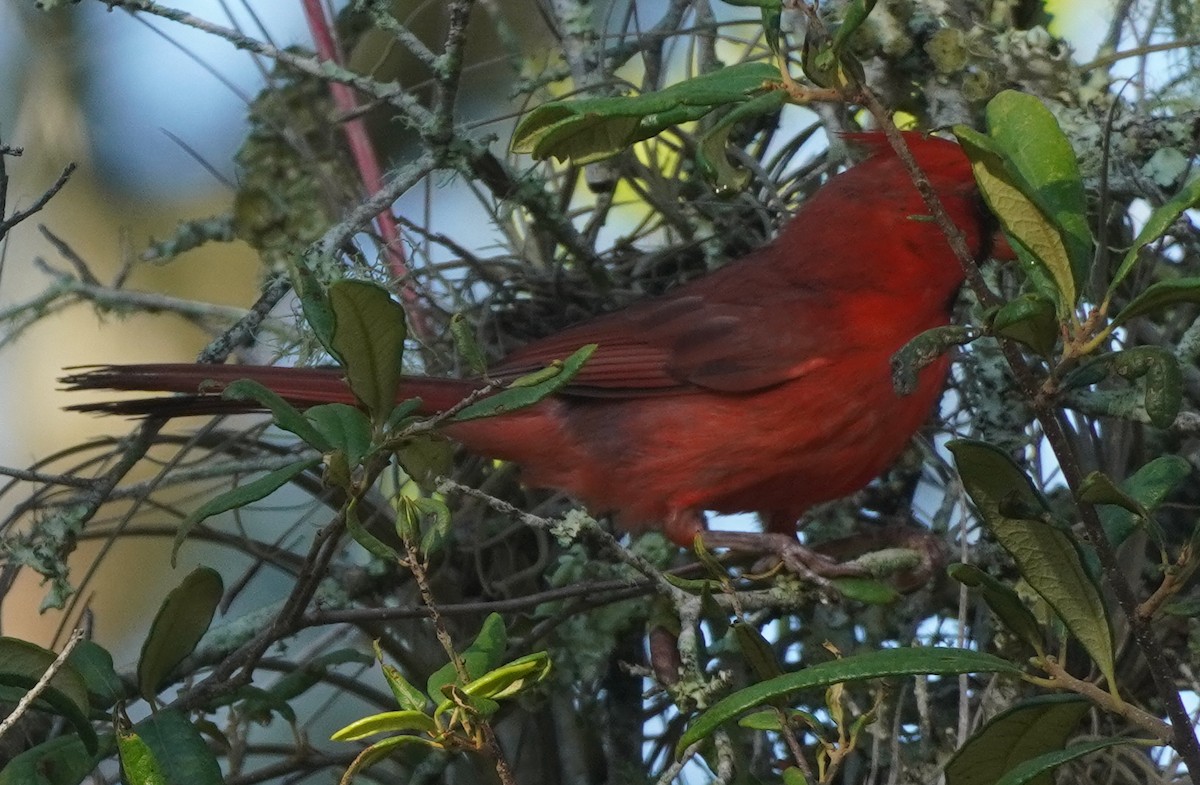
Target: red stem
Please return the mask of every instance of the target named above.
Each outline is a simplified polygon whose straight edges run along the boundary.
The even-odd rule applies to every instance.
[[[374,194],[383,189],[383,179],[377,156],[367,134],[364,121],[356,112],[358,104],[352,88],[340,82],[330,81],[329,88],[336,107],[347,119],[341,124],[367,194]],[[383,210],[376,218],[391,274],[399,282],[401,299],[408,308],[410,321],[417,336],[424,339],[428,333],[416,293],[410,282],[404,281],[409,271],[398,224],[390,210]],[[342,65],[344,58],[334,34],[322,0],[302,0],[304,12],[319,59]]]

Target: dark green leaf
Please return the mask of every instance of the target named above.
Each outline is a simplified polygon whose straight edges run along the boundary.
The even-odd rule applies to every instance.
[[[324,452],[339,450],[344,453],[349,467],[357,467],[370,452],[372,445],[372,429],[371,422],[363,412],[357,408],[346,404],[332,403],[311,407],[302,415],[321,435],[328,446]]]
[[[270,690],[248,685],[224,696],[217,702],[224,702],[227,698],[229,703],[241,701],[239,709],[241,715],[261,724],[266,724],[273,715],[277,715],[290,724],[295,725],[298,719],[295,711],[285,698],[275,695]]]
[[[367,666],[375,661],[356,649],[347,649],[336,650],[314,658],[285,675],[265,690],[260,690],[257,695],[245,698],[242,711],[247,714],[276,712],[290,722],[295,722],[295,713],[288,703],[324,681],[330,668],[341,664],[352,663]]]
[[[1047,753],[1026,761],[1016,766],[995,782],[995,785],[1024,785],[1035,782],[1039,776],[1050,773],[1062,764],[1100,750],[1119,745],[1137,743],[1135,739],[1123,738],[1107,738],[1076,744],[1062,750]]]
[[[590,343],[576,351],[559,365],[552,366],[542,379],[527,384],[525,379],[518,379],[505,389],[463,408],[450,421],[457,422],[498,415],[533,405],[567,385],[575,376],[598,346]]]
[[[1097,587],[1087,569],[1073,540],[1056,526],[1037,518],[1015,517],[1005,511],[1018,508],[1047,510],[1047,506],[1022,470],[1001,450],[985,443],[968,440],[955,440],[948,443],[965,489],[977,508],[987,528],[1014,559],[1022,575],[1034,590],[1045,599],[1093,658],[1111,686],[1115,686],[1112,636],[1106,609]]]
[[[42,743],[15,756],[0,767],[0,785],[79,785],[94,769],[103,755],[89,752],[79,737],[67,735],[59,737]],[[106,746],[111,744],[111,737],[108,737]]]
[[[960,748],[945,766],[945,785],[992,785],[1017,765],[1063,746],[1092,704],[1077,695],[1043,695],[1023,702],[993,717]],[[1040,785],[1051,785],[1048,774]]]
[[[96,735],[87,717],[89,702],[87,685],[84,679],[68,661],[56,672],[49,685],[39,696],[40,703],[72,724],[89,753],[96,753],[98,742]],[[58,658],[55,653],[26,641],[10,637],[0,637],[0,685],[19,688],[24,691],[32,689]]]
[[[300,411],[274,392],[260,383],[250,379],[244,379],[231,382],[222,392],[222,398],[229,400],[252,400],[267,408],[272,414],[274,422],[281,428],[294,434],[306,443],[323,453],[329,451],[330,447],[327,441],[312,426]]]
[[[947,571],[952,578],[969,587],[978,588],[984,601],[1005,627],[1040,655],[1044,652],[1042,629],[1035,618],[1014,590],[972,565],[959,563],[948,566]]]
[[[158,611],[143,644],[137,667],[137,677],[140,694],[151,702],[173,670],[191,653],[209,627],[223,595],[223,582],[219,573],[209,567],[198,567],[168,594]]]
[[[223,780],[219,764],[201,734],[185,715],[175,709],[161,709],[134,726],[133,730],[152,754],[168,785],[221,785]]]
[[[382,287],[364,281],[342,280],[330,287],[329,300],[335,317],[333,337],[333,344],[344,365],[349,386],[371,415],[373,422],[382,424],[395,407],[403,364],[404,343],[407,334],[404,310]]]
[[[395,449],[394,453],[397,461],[409,477],[426,493],[432,493],[435,489],[438,478],[448,475],[453,467],[454,461],[454,445],[440,434],[432,433],[421,435],[407,439]]]
[[[1108,290],[1110,296],[1132,269],[1142,248],[1164,235],[1185,211],[1200,206],[1200,176],[1189,181],[1177,194],[1162,205],[1154,209],[1139,233],[1115,274]],[[1143,292],[1143,298],[1149,292]]]
[[[385,429],[390,434],[404,425],[406,420],[415,414],[419,409],[422,403],[419,398],[412,398],[401,402],[394,408],[388,418]]]
[[[1004,304],[996,313],[992,320],[991,328],[994,335],[1015,340],[1028,346],[1043,357],[1048,357],[1053,353],[1059,334],[1059,323],[1056,317],[1053,303],[1037,294],[1030,293]]]
[[[1079,499],[1090,504],[1105,504],[1118,506],[1141,517],[1148,517],[1148,513],[1137,500],[1117,487],[1115,483],[1106,475],[1098,471],[1093,471],[1086,476],[1081,483],[1078,492]]]
[[[401,555],[395,549],[378,538],[363,526],[358,515],[358,499],[354,498],[346,507],[344,515],[348,534],[360,545],[375,557],[387,563],[398,563],[401,559]]]
[[[898,395],[909,395],[917,388],[920,371],[934,362],[951,347],[968,343],[977,337],[972,330],[956,325],[948,325],[931,329],[921,333],[909,341],[891,357],[893,385]]]
[[[1142,291],[1112,319],[1112,327],[1121,325],[1135,317],[1156,311],[1169,306],[1181,303],[1200,303],[1200,277],[1186,277],[1156,282]]]
[[[66,660],[86,682],[90,702],[93,708],[105,711],[125,695],[125,688],[114,668],[112,656],[106,649],[89,640],[80,640]]]
[[[1129,381],[1144,379],[1144,394],[1143,403],[1149,422],[1159,428],[1167,428],[1173,424],[1182,404],[1182,373],[1173,354],[1158,346],[1137,346],[1125,350],[1104,354],[1094,358],[1068,375],[1063,381],[1063,388],[1070,389],[1097,383],[1107,377],[1117,376]]]
[[[340,363],[341,359],[337,354],[333,344],[334,317],[327,293],[311,271],[303,263],[292,267],[294,285],[300,301],[305,320],[322,346]]]
[[[190,514],[181,522],[173,543],[171,563],[175,567],[179,549],[194,526],[212,516],[261,500],[277,490],[301,473],[320,464],[321,458],[311,458],[296,462],[267,474],[253,481],[238,486],[212,499]]]
[[[798,672],[786,674],[757,684],[729,695],[695,718],[676,745],[676,756],[698,741],[707,737],[724,723],[732,720],[746,711],[801,690],[827,687],[838,683],[878,678],[891,678],[927,674],[947,675],[990,672],[1018,675],[1022,672],[1016,665],[991,655],[963,649],[930,648],[903,648],[879,650],[810,666]]]
[[[1120,487],[1123,492],[1138,502],[1148,513],[1152,513],[1192,472],[1191,464],[1184,458],[1172,455],[1165,455],[1150,461],[1122,483]],[[1137,517],[1122,508],[1108,506],[1100,510],[1101,521],[1110,542],[1114,547],[1122,544],[1137,527]]]
[[[783,671],[772,647],[765,639],[756,627],[744,621],[738,620],[733,625],[733,629],[744,660],[750,665],[756,679],[762,681],[782,675]]]

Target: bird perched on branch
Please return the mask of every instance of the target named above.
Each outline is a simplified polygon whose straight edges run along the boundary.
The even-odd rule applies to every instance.
[[[599,347],[574,379],[559,392],[524,410],[445,426],[443,432],[472,452],[517,463],[528,485],[564,490],[596,514],[611,514],[625,531],[661,530],[676,543],[689,544],[700,532],[709,546],[778,551],[794,569],[837,575],[837,566],[801,548],[795,537],[797,521],[812,505],[854,493],[887,468],[925,421],[941,393],[949,365],[944,356],[921,371],[914,392],[902,397],[893,388],[891,358],[914,335],[947,323],[964,274],[941,229],[931,218],[910,176],[881,133],[852,136],[871,151],[869,158],[831,179],[807,201],[774,242],[658,298],[647,299],[528,344],[490,368],[488,378],[506,380],[531,372],[592,342]],[[102,366],[65,377],[70,388],[173,392],[187,395],[72,406],[77,410],[167,417],[244,409],[254,404],[219,400],[220,386],[241,378],[255,379],[297,406],[355,400],[336,369],[153,364]],[[983,259],[991,249],[994,230],[963,152],[952,142],[908,133],[905,141],[974,255]],[[444,411],[482,385],[479,379],[405,377],[399,396],[422,398],[424,413]],[[706,531],[704,511],[761,513],[765,533]]]

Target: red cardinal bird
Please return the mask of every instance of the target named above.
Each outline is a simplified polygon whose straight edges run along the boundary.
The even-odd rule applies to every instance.
[[[592,342],[599,348],[565,390],[525,410],[444,427],[444,433],[475,453],[518,463],[528,485],[564,490],[597,514],[611,514],[627,532],[661,529],[675,542],[687,545],[705,528],[704,511],[762,513],[768,533],[706,532],[709,546],[782,550],[791,567],[830,573],[828,564],[800,548],[795,538],[796,521],[811,506],[861,489],[894,460],[931,412],[945,380],[949,361],[944,357],[922,371],[915,393],[901,398],[893,389],[890,359],[908,340],[925,330],[947,323],[964,274],[902,165],[881,134],[854,136],[871,149],[872,157],[834,178],[811,197],[774,242],[723,268],[671,291],[533,342],[499,362],[489,373],[501,381],[529,372]],[[172,416],[230,410],[228,402],[214,406],[212,385],[196,396],[201,383],[253,378],[298,406],[354,399],[336,370],[165,364],[99,367],[64,379],[71,387],[191,393],[191,397],[76,405],[76,410]],[[995,224],[982,205],[965,154],[952,142],[908,133],[905,140],[976,256],[988,253]],[[401,385],[401,398],[422,397],[426,414],[447,409],[481,385],[481,381],[411,377]]]

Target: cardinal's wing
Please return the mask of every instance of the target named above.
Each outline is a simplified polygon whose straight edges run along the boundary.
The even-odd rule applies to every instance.
[[[820,354],[830,330],[825,319],[797,319],[796,309],[777,302],[713,302],[711,297],[696,295],[670,296],[637,304],[618,312],[596,318],[519,349],[493,368],[494,376],[507,379],[542,368],[553,360],[562,360],[583,345],[594,343],[599,347],[563,393],[599,397],[636,397],[673,394],[689,390],[705,389],[732,393],[747,392],[773,386],[818,368],[829,361]]]

